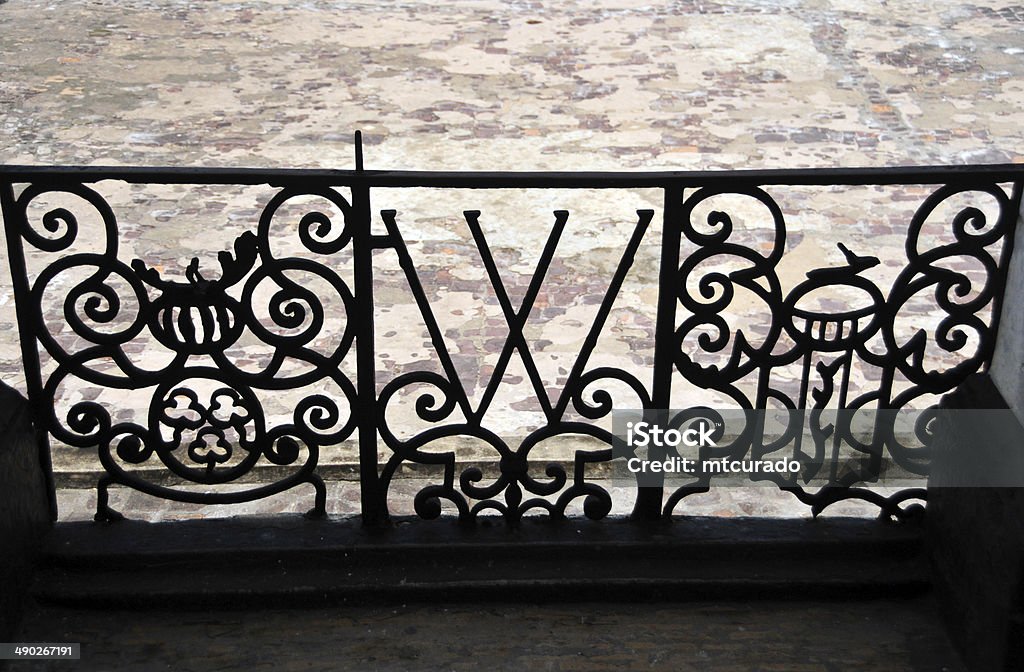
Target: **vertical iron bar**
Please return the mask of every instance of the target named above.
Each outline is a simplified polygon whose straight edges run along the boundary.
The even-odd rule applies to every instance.
[[[673,345],[675,340],[675,324],[678,284],[679,251],[683,195],[683,187],[675,183],[667,183],[664,188],[664,203],[662,223],[657,316],[654,360],[652,378],[652,408],[657,409],[669,409],[671,402],[671,389],[674,367]],[[657,520],[661,518],[664,494],[664,486],[639,488],[631,517],[640,520]]]
[[[44,420],[45,404],[37,339],[35,331],[38,327],[30,302],[31,296],[19,222],[12,183],[6,182],[0,186],[0,205],[2,209],[15,304],[23,365],[26,377],[26,387],[30,404],[40,467],[43,472],[50,511],[51,520],[56,522],[58,513],[48,431]]]
[[[363,157],[362,136],[361,131],[356,130],[354,134],[355,169],[356,171],[361,172],[364,170]]]
[[[356,342],[357,396],[356,407],[352,409],[358,418],[361,512],[364,525],[381,525],[388,517],[386,494],[382,489],[378,465],[377,442],[377,397],[374,328],[372,225],[369,182],[358,178],[351,186],[354,219],[353,246],[355,313],[352,317],[356,322]],[[357,131],[355,137],[357,169],[362,170],[361,132]]]

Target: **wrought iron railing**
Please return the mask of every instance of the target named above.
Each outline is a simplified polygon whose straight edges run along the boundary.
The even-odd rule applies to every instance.
[[[29,397],[35,412],[41,461],[49,470],[51,446],[94,450],[105,473],[98,481],[98,519],[118,517],[108,506],[108,487],[120,484],[159,497],[202,504],[255,500],[306,483],[316,490],[313,515],[324,515],[327,491],[317,466],[322,447],[349,441],[357,443],[361,515],[372,524],[388,518],[388,491],[403,464],[434,465],[438,477],[415,495],[415,511],[425,519],[439,515],[446,500],[464,520],[493,509],[513,523],[532,509],[562,517],[573,503],[594,519],[609,514],[613,495],[589,470],[612,459],[609,385],[632,391],[632,408],[678,408],[674,381],[713,392],[740,408],[900,408],[951,389],[990,363],[1024,177],[1020,166],[647,173],[504,173],[368,171],[359,157],[354,171],[5,167],[0,170],[0,190]],[[512,303],[476,211],[463,212],[508,330],[480,398],[472,399],[411,256],[401,215],[377,206],[384,230],[374,234],[371,189],[416,187],[444,189],[660,189],[663,210],[640,209],[574,363],[555,389],[540,374],[525,329],[570,214],[560,209],[520,304]],[[219,252],[219,270],[194,259],[180,272],[122,254],[118,216],[97,184],[265,185],[274,190],[254,225]],[[868,185],[925,185],[929,191],[905,225],[904,260],[883,259],[892,279],[884,287],[864,273],[881,262],[870,250],[842,248],[845,264],[812,268],[796,286],[784,288],[778,268],[787,250],[787,216],[771,193],[785,186],[848,188]],[[641,374],[589,362],[642,240],[660,227],[653,359]],[[433,368],[386,375],[377,364],[374,324],[375,254],[379,250],[394,253],[431,343]],[[512,443],[488,426],[486,415],[513,354],[520,356],[543,418],[527,437]],[[891,515],[905,515],[919,488],[884,496],[868,488],[872,473],[833,477],[816,491],[797,479],[777,483],[817,511],[841,499],[865,499]],[[927,473],[927,446],[907,447],[890,429],[879,433],[882,451],[842,438],[872,457],[876,476],[882,455],[914,473]],[[730,194],[748,199],[770,215],[754,243],[738,241],[732,216],[708,205]],[[652,519],[674,513],[685,496],[708,489],[708,482],[675,488],[641,488],[633,515]],[[428,449],[456,437],[469,437],[493,452],[496,471],[488,481],[480,467],[460,465],[454,451]],[[305,212],[294,228],[302,254],[285,251],[276,242],[285,232],[274,215],[287,204],[312,198],[326,206]],[[564,464],[537,465],[530,452],[542,442],[565,435],[591,439]],[[397,398],[411,394],[422,429],[409,435],[393,427],[389,409]],[[966,204],[939,225],[946,239],[922,238],[940,205],[966,199],[984,199],[989,209]],[[895,328],[908,304],[924,296],[935,315],[905,333]],[[729,314],[738,291],[759,305],[759,324],[736,325]],[[262,464],[276,465],[273,480],[222,492]],[[299,391],[288,418],[265,413],[266,399]],[[130,396],[76,398],[70,391],[72,380]],[[84,236],[83,213],[51,205],[68,196],[98,222],[96,235]],[[153,481],[151,464],[204,491]],[[238,349],[243,342],[262,349],[259,365],[241,362]],[[845,286],[845,298],[815,303],[815,293]],[[755,449],[749,435],[728,449],[737,456]],[[785,367],[797,367],[788,388],[772,378]],[[925,364],[929,347],[946,357],[940,367]],[[872,371],[859,386],[851,385],[851,369]],[[158,354],[159,364],[133,356],[142,348]]]

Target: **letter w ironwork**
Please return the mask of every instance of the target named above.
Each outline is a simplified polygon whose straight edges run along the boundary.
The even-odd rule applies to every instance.
[[[569,211],[559,210],[553,212],[555,220],[519,308],[514,307],[480,224],[480,210],[466,210],[464,215],[506,322],[508,333],[497,361],[478,404],[473,408],[462,380],[454,364],[397,222],[395,210],[382,210],[381,215],[384,222],[442,368],[457,395],[457,401],[469,425],[480,427],[498,389],[514,351],[518,351],[534,391],[549,424],[556,424],[562,420],[572,396],[583,374],[623,283],[654,214],[654,210],[637,210],[638,218],[626,247],[621,256],[564,386],[553,403],[546,389],[524,333],[524,329],[555,254],[556,249],[569,218]]]

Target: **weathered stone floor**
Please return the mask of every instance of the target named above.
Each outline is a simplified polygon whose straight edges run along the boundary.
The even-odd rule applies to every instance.
[[[76,670],[173,671],[254,670],[538,670],[567,671],[670,670],[676,672],[959,672],[964,669],[945,638],[929,599],[835,602],[753,602],[531,605],[527,604],[370,606],[304,610],[269,610],[254,614],[243,612],[107,612],[52,608],[36,608],[24,626],[25,641],[80,642],[82,654],[79,662],[11,663],[10,672]]]
[[[867,3],[848,0],[748,0],[732,3],[683,1],[654,6],[637,0],[540,4],[488,1],[449,3],[245,1],[213,4],[171,0],[114,2],[11,0],[2,9],[4,163],[350,167],[350,132],[361,127],[372,145],[372,168],[635,169],[890,165],[1013,161],[1022,158],[1020,109],[1024,11],[992,0],[940,0],[925,7],[907,2]]]

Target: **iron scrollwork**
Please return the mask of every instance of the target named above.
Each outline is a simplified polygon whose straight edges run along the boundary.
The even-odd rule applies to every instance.
[[[845,265],[808,270],[805,281],[784,292],[776,269],[786,240],[786,223],[781,209],[768,193],[759,187],[736,191],[725,188],[701,188],[684,200],[679,230],[697,250],[681,261],[675,293],[683,315],[673,348],[677,373],[697,386],[720,393],[742,410],[753,411],[774,405],[787,410],[790,426],[777,440],[766,443],[759,427],[747,425],[730,444],[703,453],[702,459],[791,456],[805,465],[799,476],[762,475],[810,506],[814,514],[843,499],[860,499],[878,505],[883,515],[902,517],[915,514],[921,507],[902,504],[926,496],[923,489],[903,490],[889,497],[859,486],[877,481],[886,459],[911,474],[926,475],[929,461],[930,423],[935,403],[923,409],[914,432],[915,445],[906,445],[895,427],[899,412],[911,404],[951,390],[990,361],[994,346],[994,322],[1005,281],[1006,265],[995,256],[1011,237],[1017,214],[1010,196],[997,184],[940,187],[928,196],[912,217],[905,242],[906,263],[889,287],[880,286],[863,274],[880,263],[878,257],[858,254],[839,241]],[[772,243],[766,254],[731,241],[734,226],[728,213],[712,210],[703,222],[695,221],[699,204],[722,194],[752,196],[769,211],[772,221]],[[960,194],[993,198],[998,214],[992,222],[978,206],[962,207],[944,227],[943,243],[923,250],[922,231],[941,204]],[[761,302],[761,333],[748,336],[730,309],[737,287],[743,287]],[[908,303],[922,296],[945,314],[934,328],[900,329],[915,322]],[[673,491],[663,510],[669,516],[685,497],[708,489],[709,477]],[[857,391],[851,385],[851,369],[873,368],[880,383],[875,388]],[[865,442],[851,428],[856,414],[866,408],[875,413],[872,436]],[[772,375],[793,363],[800,365],[799,391],[783,389]],[[745,267],[726,273],[714,266],[701,272],[702,264],[728,257],[743,260]],[[928,347],[952,361],[931,369],[926,365]],[[823,307],[817,296],[834,296],[838,290],[846,298],[838,305]],[[813,478],[824,478],[825,485],[813,493],[804,488]],[[720,354],[718,363],[700,364],[700,353]],[[807,422],[812,446],[800,444],[803,422]],[[972,264],[982,270],[972,279],[962,267]],[[856,458],[840,462],[840,450],[852,451]],[[827,466],[833,473],[818,473]]]
[[[172,281],[138,258],[127,264],[118,257],[118,228],[114,212],[97,191],[76,183],[52,189],[29,185],[12,206],[19,224],[15,229],[29,245],[45,253],[62,254],[43,269],[31,287],[32,322],[22,325],[44,348],[57,366],[43,384],[46,427],[55,439],[74,448],[95,449],[107,474],[99,483],[96,519],[111,520],[121,516],[108,506],[108,486],[125,485],[157,497],[197,503],[234,503],[263,498],[307,482],[316,490],[311,516],[325,515],[326,488],[316,469],[320,446],[345,440],[355,425],[350,411],[356,388],[338,369],[354,340],[347,325],[325,352],[311,343],[324,329],[323,299],[289,275],[300,272],[326,282],[351,314],[354,298],[346,283],[326,265],[302,257],[275,257],[271,224],[278,208],[292,197],[313,195],[328,200],[347,217],[352,208],[336,191],[281,191],[267,204],[255,232],[245,232],[235,239],[232,251],[219,252],[220,274],[209,280],[196,257],[186,266],[184,282]],[[74,252],[80,219],[65,207],[48,210],[42,217],[42,233],[28,219],[32,200],[54,192],[79,196],[96,209],[103,223],[103,252]],[[149,396],[143,420],[115,422],[111,405],[92,400],[74,402],[63,418],[57,412],[61,386],[69,379],[103,388],[138,391]],[[313,211],[300,220],[297,233],[306,250],[316,254],[334,254],[350,243],[351,235],[322,212]],[[247,333],[273,349],[266,366],[256,372],[241,366],[229,351]],[[294,405],[290,422],[269,419],[264,410],[265,395],[281,390],[309,390]],[[261,463],[286,469],[270,482],[231,490],[193,489],[187,485],[219,486],[240,481]],[[126,353],[129,346],[162,348],[170,357],[162,367],[143,368]],[[60,333],[42,309],[51,294],[63,292],[63,317],[72,334]],[[253,302],[259,286],[267,282],[276,287],[265,315]],[[175,485],[151,481],[154,460],[178,479]],[[58,279],[70,272],[87,275],[68,287]],[[306,371],[291,372],[288,362],[306,364]]]
[[[614,407],[610,393],[601,387],[602,381],[621,381],[638,397],[633,402],[649,407],[649,394],[643,384],[627,371],[605,367],[587,370],[588,362],[616,297],[654,213],[641,209],[632,234],[570,374],[554,402],[549,397],[522,331],[546,274],[570,213],[554,211],[554,224],[519,309],[512,305],[480,225],[480,211],[468,211],[464,213],[506,322],[509,333],[481,400],[474,406],[454,365],[402,235],[395,211],[382,211],[382,218],[431,339],[443,373],[420,371],[403,374],[388,382],[379,398],[377,425],[384,443],[393,452],[381,474],[386,488],[403,461],[443,465],[443,482],[423,488],[415,497],[416,513],[425,518],[436,518],[442,511],[441,499],[450,501],[462,519],[470,520],[486,510],[496,511],[513,525],[530,510],[540,510],[555,518],[563,517],[569,504],[582,496],[584,515],[594,519],[604,518],[612,509],[612,497],[604,487],[587,480],[586,465],[612,460],[612,449],[576,450],[571,478],[561,464],[547,463],[542,478],[531,473],[530,454],[542,442],[573,434],[593,437],[611,446],[612,433],[593,423],[565,419],[569,405],[586,420],[596,421],[609,415]],[[485,424],[484,417],[501,381],[513,351],[519,352],[546,422],[513,447]],[[457,488],[455,452],[431,453],[420,450],[432,442],[459,436],[478,439],[496,453],[499,474],[487,484],[482,469],[471,465],[458,474]],[[420,391],[415,403],[416,415],[431,426],[403,440],[388,424],[387,411],[396,394],[416,386],[428,386],[431,391]]]
[[[913,474],[927,474],[931,436],[927,404],[990,363],[1021,191],[1019,169],[908,172],[906,184],[938,185],[910,217],[901,268],[846,239],[837,242],[843,262],[812,268],[797,282],[783,279],[779,265],[787,251],[787,215],[771,193],[774,184],[895,184],[889,173],[730,174],[570,175],[363,172],[358,154],[356,171],[299,171],[293,174],[149,173],[103,169],[31,174],[7,169],[0,184],[29,390],[40,429],[59,444],[96,452],[106,473],[99,483],[97,518],[114,519],[106,490],[120,484],[154,496],[202,504],[250,501],[308,483],[316,491],[312,515],[325,515],[327,489],[317,469],[322,449],[358,437],[363,514],[375,521],[387,516],[387,497],[403,464],[424,464],[441,474],[414,495],[415,510],[422,518],[437,518],[447,505],[466,521],[495,511],[513,525],[532,511],[558,518],[580,503],[586,516],[598,519],[612,511],[613,495],[592,477],[591,467],[614,458],[607,420],[615,408],[655,409],[669,406],[673,379],[744,412],[778,407],[811,428],[807,439],[795,425],[769,440],[754,422],[722,440],[701,458],[790,455],[806,466],[799,475],[760,475],[818,511],[850,497],[875,503],[884,515],[909,516],[924,492],[908,489],[887,497],[867,487],[887,463]],[[655,213],[641,209],[571,368],[557,389],[545,385],[524,331],[571,215],[559,209],[522,301],[514,306],[482,229],[479,210],[462,213],[508,330],[480,399],[473,401],[445,340],[394,210],[380,210],[386,235],[371,235],[370,188],[441,187],[580,188],[656,187],[666,194],[652,385],[626,370],[592,364],[596,345]],[[149,260],[121,258],[117,216],[98,189],[87,185],[110,179],[160,184],[190,181],[208,184],[275,184],[253,230],[239,234],[218,256],[219,269],[193,258],[178,274]],[[428,335],[436,370],[403,371],[383,381],[373,339],[373,251],[394,253]],[[484,419],[514,355],[520,358],[541,418],[524,437],[503,437]],[[744,242],[728,209],[709,209],[717,199],[743,198],[768,217],[756,243]],[[569,464],[539,464],[540,446],[574,434],[606,446],[577,451]],[[712,487],[706,477],[652,499],[654,515],[671,516],[686,497]],[[462,463],[443,443],[455,439],[473,440],[490,455],[494,471]],[[910,441],[895,429],[893,417],[903,409],[922,406],[924,411]],[[411,399],[418,430],[396,428],[388,415],[401,399]],[[853,430],[853,419],[866,409],[877,413],[869,440]],[[739,294],[757,307],[757,325],[742,323],[734,305]],[[943,314],[933,324],[918,324],[914,304],[923,301]],[[968,204],[936,223],[949,205],[984,198],[995,208]],[[684,400],[684,419],[717,412]],[[118,402],[128,398],[140,407],[135,416],[119,413]],[[254,343],[264,355],[254,362],[238,355]],[[64,393],[76,385],[102,390],[84,397]],[[859,388],[850,381],[864,369],[874,376]],[[351,257],[354,277],[351,288],[342,269]],[[141,347],[160,351],[161,357],[135,357]],[[355,379],[343,373],[355,353]],[[40,270],[28,273],[25,250]],[[250,483],[254,471],[271,482]]]

